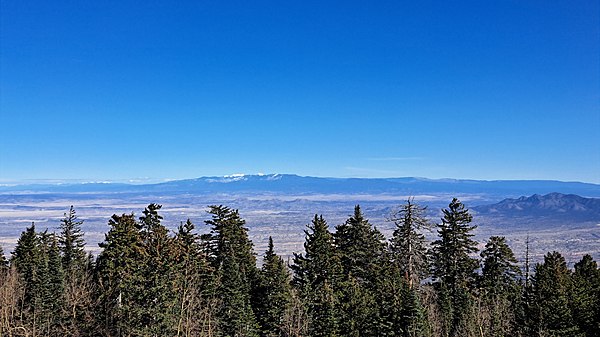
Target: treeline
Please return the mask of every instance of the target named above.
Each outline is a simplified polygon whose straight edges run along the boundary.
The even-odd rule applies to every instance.
[[[112,215],[99,255],[95,258],[85,253],[81,222],[72,206],[61,222],[58,233],[37,232],[34,223],[22,233],[8,261],[0,250],[0,336],[414,336],[600,336],[600,269],[588,254],[570,270],[559,252],[547,253],[543,262],[530,267],[528,255],[524,265],[520,265],[503,237],[490,237],[480,252],[473,236],[472,215],[458,199],[452,200],[438,225],[431,223],[424,215],[425,209],[410,199],[391,216],[397,227],[389,241],[364,217],[358,205],[353,215],[332,230],[322,216],[316,215],[305,230],[304,252],[293,256],[289,264],[276,254],[271,237],[260,269],[244,221],[236,210],[223,206],[209,206],[210,233],[199,236],[192,221],[183,222],[173,234],[162,224],[161,205],[150,204],[138,219],[134,214]],[[427,242],[423,233],[428,230],[437,230],[437,241]]]

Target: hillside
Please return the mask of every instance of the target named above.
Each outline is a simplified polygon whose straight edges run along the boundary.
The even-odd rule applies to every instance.
[[[498,216],[510,218],[527,217],[553,218],[557,220],[580,221],[596,221],[600,222],[600,198],[587,198],[572,194],[552,193],[544,195],[535,194],[528,197],[524,196],[515,199],[509,198],[495,204],[478,206],[473,208],[478,214],[488,216]]]

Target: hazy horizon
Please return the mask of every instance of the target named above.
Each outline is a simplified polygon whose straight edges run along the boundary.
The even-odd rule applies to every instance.
[[[238,173],[214,175],[206,175],[190,177],[176,178],[153,178],[147,177],[123,179],[80,179],[76,178],[66,179],[36,179],[10,180],[0,180],[0,186],[13,186],[43,184],[104,184],[129,184],[133,185],[154,184],[184,180],[189,180],[205,178],[220,177],[226,178],[231,177],[258,176],[288,175],[301,177],[343,179],[387,179],[410,178],[437,181],[449,180],[480,181],[553,181],[569,183],[600,184],[600,182],[595,182],[571,180],[547,179],[480,179],[465,177],[441,177],[437,178],[418,176],[381,176],[377,177],[339,176],[325,176],[305,175],[293,173]]]

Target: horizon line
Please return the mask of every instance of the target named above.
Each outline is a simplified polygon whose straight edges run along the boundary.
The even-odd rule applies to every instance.
[[[575,180],[545,179],[488,179],[466,178],[453,178],[449,177],[433,178],[418,176],[389,176],[381,177],[327,176],[305,175],[290,173],[252,173],[250,174],[238,173],[233,174],[217,175],[205,175],[188,178],[159,178],[147,177],[135,178],[113,179],[91,179],[69,178],[62,179],[58,178],[7,179],[0,179],[0,187],[12,187],[34,185],[51,185],[55,186],[66,185],[107,184],[142,185],[153,185],[177,181],[192,180],[206,178],[239,178],[251,176],[259,177],[274,176],[295,176],[305,178],[338,179],[363,179],[367,180],[388,179],[404,179],[409,178],[433,181],[442,181],[446,180],[457,181],[479,181],[484,182],[515,181],[539,181],[569,183],[578,183],[600,185],[600,182],[595,182]]]

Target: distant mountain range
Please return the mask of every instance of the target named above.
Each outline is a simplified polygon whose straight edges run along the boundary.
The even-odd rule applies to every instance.
[[[498,197],[496,200],[506,197],[515,197],[523,195],[554,193],[575,194],[588,197],[600,197],[600,185],[580,182],[566,182],[546,180],[495,180],[433,179],[409,177],[397,178],[329,178],[302,176],[287,174],[269,174],[267,175],[236,175],[179,180],[161,183],[140,185],[117,183],[42,184],[6,186],[0,186],[0,193],[30,192],[67,193],[123,193],[127,192],[136,193],[144,192],[161,193],[192,193],[197,194],[230,193],[325,194],[380,194],[413,195],[434,193],[455,194],[484,194]]]
[[[586,198],[572,194],[551,193],[544,195],[535,194],[528,197],[523,196],[517,199],[509,198],[495,204],[476,206],[472,208],[477,212],[482,215],[510,218],[519,217],[523,217],[552,218],[556,220],[583,221],[598,221],[600,224],[600,198]]]

